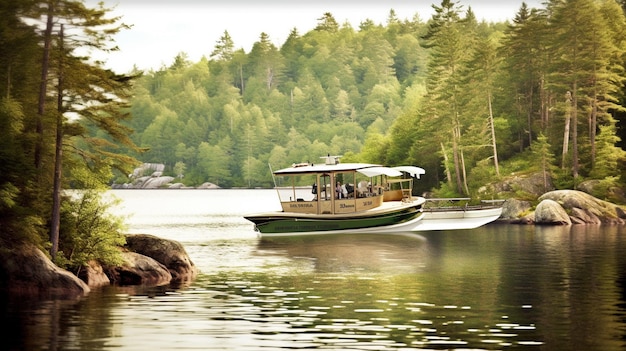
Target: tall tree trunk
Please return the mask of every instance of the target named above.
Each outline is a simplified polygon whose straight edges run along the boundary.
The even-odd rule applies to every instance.
[[[453,129],[453,141],[452,139],[453,145],[453,157],[455,173],[455,177],[457,190],[459,194],[463,194],[463,189],[461,175],[461,164],[459,146],[459,141],[460,137],[459,136],[460,132],[457,124]]]
[[[532,144],[533,135],[532,130],[532,87],[531,90],[529,98],[527,102],[528,106],[526,110],[527,118],[527,125],[528,131],[527,135],[528,139],[528,146],[530,147]],[[491,94],[489,97],[489,103],[490,115],[492,119],[492,117]],[[542,123],[543,125],[543,120]],[[522,145],[523,147],[523,142]]]
[[[467,177],[465,164],[464,159],[464,154],[462,148],[460,151],[461,162],[462,172],[463,178],[462,176],[464,190],[464,194],[469,194],[469,189],[467,183]]]
[[[64,36],[63,25],[61,23],[59,35],[59,43],[60,49],[57,94],[56,138],[55,141],[55,160],[54,165],[53,200],[52,214],[50,232],[50,240],[51,244],[50,253],[54,260],[58,251],[60,220],[62,169],[62,154],[63,132],[63,94],[64,78],[63,74],[64,70],[63,66],[64,44],[63,46]]]
[[[7,67],[7,86],[6,91],[7,89],[6,97],[7,99],[10,98],[11,94],[11,76],[12,68],[11,64],[8,64]]]
[[[491,136],[493,149],[493,153],[494,163],[496,174],[499,178],[500,175],[499,170],[499,166],[497,150],[497,146],[495,134],[495,130],[493,113],[492,104],[492,98],[490,93],[488,97],[489,111],[489,121],[491,132]]]
[[[447,154],[443,143],[440,143],[441,148],[442,150],[442,154],[444,158],[444,165],[446,174],[446,178],[449,185],[452,185],[452,178],[449,166],[449,159]]]
[[[572,114],[572,167],[572,173],[574,178],[578,178],[579,165],[578,154],[578,147],[577,118],[578,107],[577,96],[577,82],[574,82],[573,89]]]
[[[569,145],[570,129],[570,125],[572,110],[572,94],[568,91],[566,94],[566,110],[565,117],[564,136],[563,140],[562,159],[562,168],[566,168],[566,159],[568,151]]]
[[[240,86],[241,84],[241,95],[243,95],[245,90],[244,83],[243,72],[243,68],[241,64],[239,66]]]
[[[35,144],[34,157],[34,163],[36,168],[39,169],[42,167],[43,133],[43,121],[45,110],[45,103],[47,91],[47,83],[49,67],[50,49],[53,25],[54,9],[54,0],[49,0],[47,4],[48,8],[46,26],[44,34],[44,46],[42,62],[41,78],[38,103],[38,116],[36,122],[36,134],[37,140]]]
[[[590,112],[589,121],[589,135],[591,146],[591,168],[595,167],[596,154],[597,150],[596,143],[596,139],[597,117],[598,107],[597,105],[598,99],[595,93],[592,100],[592,107]]]

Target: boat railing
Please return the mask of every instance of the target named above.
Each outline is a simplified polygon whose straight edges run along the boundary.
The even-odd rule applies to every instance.
[[[451,211],[464,211],[484,209],[497,208],[502,206],[506,200],[497,199],[491,200],[480,200],[480,204],[470,204],[471,198],[427,198],[424,207],[424,211],[436,212]]]

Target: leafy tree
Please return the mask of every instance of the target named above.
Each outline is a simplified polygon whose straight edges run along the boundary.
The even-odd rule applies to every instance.
[[[90,189],[75,195],[78,196],[70,201],[64,201],[61,214],[64,231],[64,238],[59,247],[61,256],[56,260],[59,265],[74,269],[76,275],[93,260],[105,265],[120,265],[123,261],[118,247],[127,243],[122,232],[125,228],[123,222],[123,218],[112,215],[108,210],[118,202],[105,202],[101,193],[96,190]]]
[[[559,46],[550,38],[556,33],[566,32],[569,23],[558,23],[562,2],[547,2],[544,9],[532,9],[523,4],[512,24],[478,22],[471,7],[465,13],[457,2],[443,0],[428,23],[422,22],[417,14],[410,20],[401,21],[391,10],[385,26],[365,19],[357,31],[346,23],[339,26],[330,13],[321,18],[317,28],[301,35],[295,28],[280,48],[275,48],[264,32],[249,53],[239,50],[232,52],[226,31],[218,41],[210,59],[145,74],[136,86],[136,105],[131,108],[137,119],[128,126],[140,126],[140,134],[134,139],[153,149],[140,157],[146,159],[156,156],[169,167],[183,161],[187,166],[185,182],[191,185],[218,179],[221,186],[259,186],[271,184],[271,175],[262,170],[267,162],[276,167],[302,161],[316,161],[319,156],[329,153],[348,155],[353,159],[389,164],[412,163],[428,169],[420,184],[425,192],[443,186],[442,194],[475,194],[478,188],[501,172],[531,164],[528,148],[534,145],[540,132],[547,137],[553,156],[559,153],[565,127],[567,71],[562,64],[570,55],[566,46]],[[591,175],[600,146],[594,151],[594,135],[622,111],[621,72],[625,61],[623,15],[610,0],[596,3],[587,20],[605,22],[587,29],[581,49],[578,118],[580,127],[587,121],[587,133],[579,133],[580,168],[583,176]],[[208,168],[208,151],[223,155],[221,175]],[[171,141],[154,143],[160,134],[167,134]],[[557,185],[565,185],[572,180],[563,178]],[[619,130],[609,130],[603,133],[619,135]],[[588,70],[587,63],[596,64]]]
[[[134,147],[128,136],[131,131],[120,123],[127,115],[121,110],[127,107],[131,77],[117,75],[101,67],[101,62],[91,61],[87,55],[75,53],[79,49],[108,51],[115,50],[111,37],[127,26],[117,23],[120,18],[107,18],[109,10],[100,5],[95,8],[88,8],[82,2],[66,0],[24,1],[16,6],[16,2],[5,2],[0,6],[2,25],[15,24],[14,30],[0,32],[0,43],[17,44],[18,37],[22,42],[8,50],[1,50],[1,60],[7,64],[5,94],[4,111],[11,126],[21,120],[23,127],[8,140],[7,149],[17,152],[11,162],[16,165],[29,157],[34,168],[8,168],[10,172],[2,186],[12,201],[4,201],[7,211],[20,215],[13,218],[5,217],[4,226],[28,233],[47,234],[50,241],[50,253],[54,258],[65,231],[60,224],[60,214],[63,201],[73,201],[61,197],[62,189],[77,181],[71,177],[77,168],[86,168],[94,172],[114,168],[125,169],[133,159],[115,152],[116,143]],[[25,55],[40,58],[38,63],[32,58],[23,61],[28,67],[16,63],[15,58],[26,59]],[[16,85],[14,78],[24,78]],[[27,22],[33,25],[29,27],[22,24]],[[5,57],[4,52],[14,52]],[[21,179],[17,183],[10,179]],[[66,31],[73,35],[65,35]]]

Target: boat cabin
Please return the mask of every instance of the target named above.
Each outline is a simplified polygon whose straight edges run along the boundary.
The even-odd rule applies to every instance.
[[[342,214],[350,214],[373,209],[381,206],[387,201],[411,201],[412,195],[412,178],[397,178],[403,175],[403,171],[374,164],[354,163],[339,163],[339,156],[326,156],[323,163],[317,164],[302,163],[292,165],[292,167],[273,172],[280,201],[283,212],[320,215],[325,214],[333,215]],[[417,167],[410,167],[410,175],[419,177],[424,171]]]

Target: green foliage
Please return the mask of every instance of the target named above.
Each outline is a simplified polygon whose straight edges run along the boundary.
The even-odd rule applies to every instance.
[[[607,201],[619,204],[624,204],[624,200],[623,187],[618,177],[608,177],[603,179],[602,179],[594,186],[593,190],[592,195],[598,198],[603,199]]]
[[[58,257],[54,258],[55,262],[63,267],[78,270],[86,266],[91,260],[107,265],[117,265],[122,263],[120,248],[125,242],[123,218],[112,215],[108,210],[119,202],[114,200],[106,202],[99,192],[93,190],[73,191],[70,196],[64,198],[62,209],[62,233],[59,245]]]
[[[3,133],[0,143],[0,226],[2,233],[0,240],[3,247],[9,248],[22,242],[33,243],[41,248],[48,247],[55,253],[60,206],[56,195],[71,187],[84,189],[86,196],[80,199],[62,198],[64,223],[59,230],[64,253],[59,262],[80,266],[92,257],[112,262],[116,260],[113,251],[120,242],[121,221],[111,218],[105,213],[106,207],[99,203],[99,195],[90,189],[106,189],[115,171],[126,174],[136,160],[126,154],[127,150],[141,152],[130,139],[131,130],[120,122],[130,118],[128,112],[132,83],[135,76],[119,75],[104,68],[101,62],[85,55],[86,52],[118,50],[112,42],[112,36],[128,26],[118,23],[119,17],[108,17],[109,11],[101,3],[90,9],[82,1],[63,0],[59,1],[4,1],[0,7],[0,68],[0,128]]]

